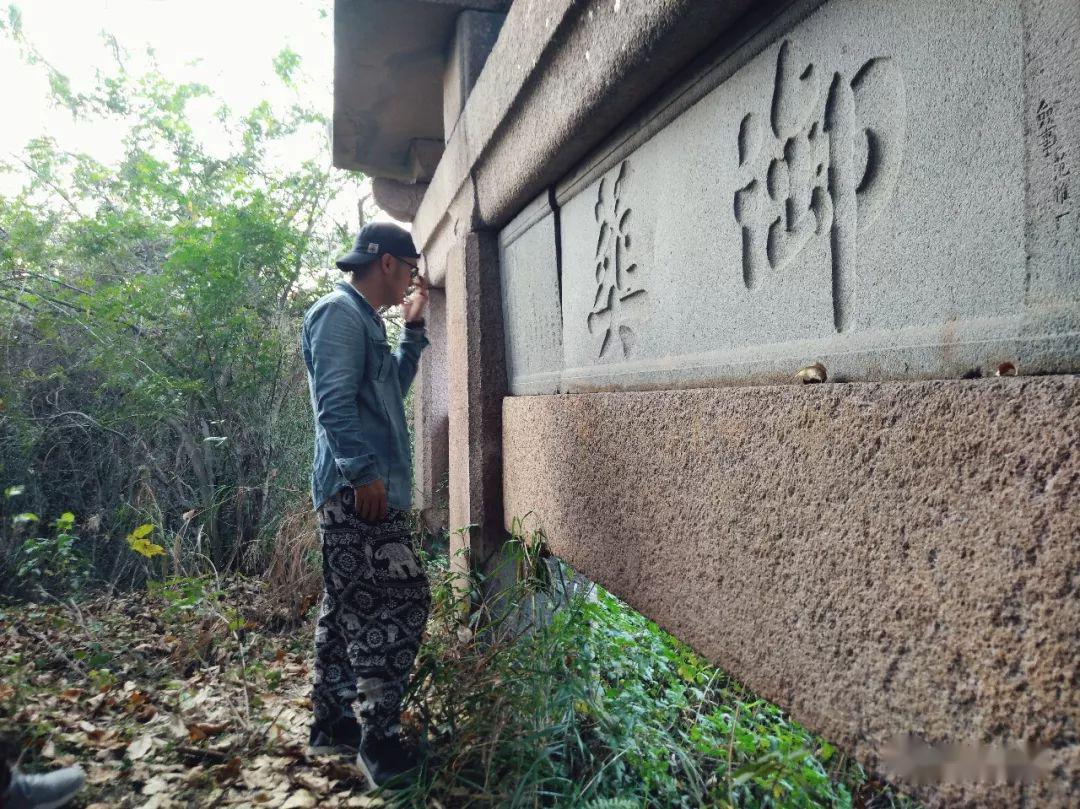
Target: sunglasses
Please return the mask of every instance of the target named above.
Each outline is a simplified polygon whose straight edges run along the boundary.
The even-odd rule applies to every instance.
[[[398,257],[398,260],[407,265],[410,269],[410,281],[414,282],[418,280],[420,276],[420,270],[418,266]]]

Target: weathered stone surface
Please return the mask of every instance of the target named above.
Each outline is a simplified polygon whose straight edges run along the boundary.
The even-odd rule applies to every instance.
[[[1080,207],[1068,190],[1080,158],[1080,48],[1060,36],[1080,27],[1080,7],[1074,2],[1000,2],[992,10],[976,0],[942,5],[928,0],[883,5],[872,0],[833,0],[803,18],[779,18],[670,104],[687,106],[686,93],[701,98],[674,118],[662,106],[626,128],[598,157],[560,185],[564,346],[563,390],[574,391],[781,380],[812,360],[823,361],[834,378],[845,380],[990,375],[1005,360],[1033,373],[1080,371]]]
[[[409,149],[414,138],[442,139],[441,78],[444,53],[457,11],[451,6],[419,3],[408,0],[336,0],[334,25],[335,51],[333,136],[333,159],[336,166],[409,182],[429,180],[431,175],[418,177],[411,166]]]
[[[1080,436],[1080,377],[737,388],[507,398],[504,405],[505,519],[533,512],[555,552],[802,721],[874,765],[887,740],[910,731],[929,741],[1036,743],[1052,747],[1053,777],[1024,787],[948,787],[929,795],[933,802],[1007,806],[1074,806],[1080,790]]]
[[[469,98],[416,219],[414,232],[420,245],[434,237],[451,210],[473,229],[502,227],[543,190],[560,179],[630,113],[756,4],[751,0],[726,0],[722,3],[702,3],[695,0],[639,0],[615,3],[611,0],[516,0],[509,10],[502,32]]]
[[[426,184],[427,180],[432,177],[442,156],[444,144],[441,138],[414,138],[409,142],[408,161],[410,168],[411,176]]]
[[[443,143],[442,86],[445,56],[458,14],[464,10],[505,11],[511,0],[334,0],[334,45],[335,51],[333,141],[333,157],[335,166],[408,182],[429,181],[439,154],[432,159],[431,149]],[[415,141],[428,142],[420,154],[409,151]]]
[[[466,101],[496,41],[505,17],[503,13],[464,11],[458,15],[443,78],[443,102],[444,140],[449,140]]]
[[[515,395],[553,393],[558,392],[562,358],[562,329],[557,268],[555,219],[546,194],[538,198],[501,232],[499,239],[499,265],[503,303],[503,322],[514,326],[506,332],[506,361],[510,393]]]
[[[451,229],[459,221],[466,231],[482,226],[478,216],[473,167],[504,118],[508,116],[523,87],[541,62],[545,51],[556,44],[552,38],[574,6],[573,0],[521,0],[510,7],[503,28],[508,34],[497,40],[466,102],[453,131],[446,141],[446,148],[414,222],[413,236],[421,250],[431,250],[433,242],[446,240]],[[518,207],[507,215],[507,221],[543,189],[537,188],[532,194],[519,200]]]
[[[415,506],[423,515],[427,530],[434,533],[446,529],[448,524],[449,440],[449,372],[446,295],[444,290],[433,288],[429,290],[429,303],[426,316],[426,330],[430,343],[421,356],[420,368],[413,384],[412,398],[415,441],[414,460],[414,478],[416,489]]]
[[[372,180],[372,193],[378,206],[397,220],[404,222],[411,222],[415,216],[418,206],[427,187],[426,183],[406,183],[387,178],[377,177]]]
[[[499,284],[497,241],[493,234],[468,233],[452,248],[447,266],[447,284],[450,412],[449,417],[449,442],[451,559],[454,566],[470,563],[482,569],[499,553],[505,536],[502,526],[502,399],[507,391]],[[468,555],[456,553],[465,548]]]

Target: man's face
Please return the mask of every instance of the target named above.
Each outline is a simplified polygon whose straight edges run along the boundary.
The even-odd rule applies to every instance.
[[[420,274],[415,259],[393,257],[395,264],[395,270],[392,277],[393,289],[396,301],[404,298],[412,286],[416,277]]]

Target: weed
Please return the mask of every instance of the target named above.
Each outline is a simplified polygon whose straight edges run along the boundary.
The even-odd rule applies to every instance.
[[[89,559],[77,548],[78,537],[72,533],[76,517],[70,512],[65,512],[51,524],[54,530],[50,534],[28,537],[22,543],[16,571],[16,577],[21,588],[33,591],[60,594],[78,591],[89,575]],[[39,517],[31,512],[15,515],[12,522],[16,531],[39,523]]]
[[[405,724],[428,748],[429,771],[425,780],[395,799],[402,806],[428,806],[434,799],[448,807],[494,806],[651,807],[732,806],[789,807],[850,806],[865,777],[857,768],[837,766],[835,750],[702,659],[699,655],[603,589],[587,583],[553,559],[545,559],[537,541],[518,538],[506,560],[519,576],[516,583],[493,596],[485,580],[464,584],[452,574],[446,557],[430,560],[434,608],[405,714]],[[462,598],[475,601],[468,627],[461,627]]]

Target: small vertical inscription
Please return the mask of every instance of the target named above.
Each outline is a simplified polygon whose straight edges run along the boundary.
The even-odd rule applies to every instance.
[[[765,134],[762,116],[751,112],[742,119],[737,141],[740,171],[750,178],[734,194],[733,213],[742,230],[742,275],[746,289],[759,289],[766,271],[783,269],[815,239],[829,232],[832,257],[832,292],[834,328],[844,332],[850,320],[858,238],[879,216],[893,193],[901,164],[905,126],[905,88],[898,66],[886,56],[869,60],[850,78],[839,72],[832,73],[824,96],[819,67],[800,55],[797,45],[786,39],[779,50],[768,122],[772,137]]]
[[[1036,118],[1039,143],[1044,159],[1048,162],[1051,172],[1052,195],[1055,207],[1055,216],[1058,221],[1067,216],[1072,210],[1069,187],[1070,171],[1067,164],[1065,151],[1059,141],[1055,105],[1042,98],[1036,113]]]
[[[630,224],[633,213],[624,200],[629,173],[629,162],[624,160],[613,183],[606,176],[599,184],[594,214],[598,229],[594,271],[596,284],[595,298],[586,322],[590,334],[602,334],[599,358],[611,357],[617,349],[625,359],[633,355],[637,339],[631,318],[630,303],[639,304],[646,294],[635,275],[639,267],[628,258],[631,248]]]

